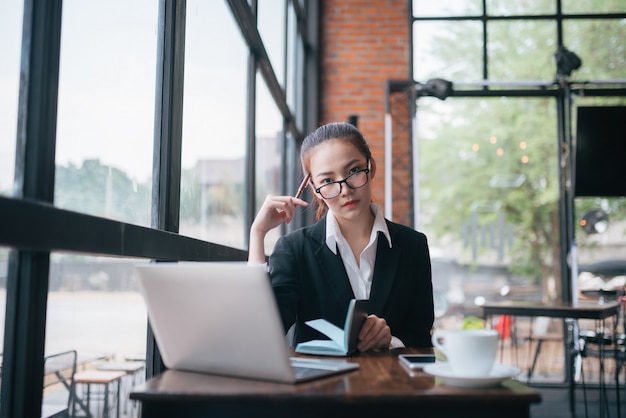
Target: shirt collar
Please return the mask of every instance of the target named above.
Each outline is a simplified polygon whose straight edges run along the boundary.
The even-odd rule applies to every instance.
[[[342,235],[340,229],[333,212],[329,208],[326,220],[326,244],[331,251],[336,255],[338,251],[337,246],[338,239],[345,240]],[[371,210],[375,217],[374,223],[372,229],[370,241],[377,236],[378,232],[382,232],[388,242],[390,248],[392,248],[392,240],[385,220],[382,212],[380,208],[377,204],[371,203]]]

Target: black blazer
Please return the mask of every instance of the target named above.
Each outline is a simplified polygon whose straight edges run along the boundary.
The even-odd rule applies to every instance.
[[[315,224],[295,231],[279,239],[269,260],[269,270],[272,284],[285,330],[296,324],[294,338],[296,343],[313,339],[327,338],[305,324],[307,320],[323,318],[343,328],[349,302],[354,296],[340,253],[335,256],[325,243],[326,221],[325,217]],[[370,313],[385,319],[391,330],[391,334],[401,340],[406,346],[421,347],[432,347],[430,334],[434,319],[430,256],[425,235],[407,227],[386,220],[392,241],[392,249],[383,234],[379,233],[377,251],[369,304]]]

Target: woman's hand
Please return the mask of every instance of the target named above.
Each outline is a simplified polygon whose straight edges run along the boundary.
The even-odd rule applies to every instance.
[[[255,218],[250,230],[249,256],[248,258],[249,262],[261,263],[265,262],[264,240],[266,234],[271,230],[284,222],[289,223],[294,218],[295,211],[298,206],[304,207],[309,206],[307,202],[298,198],[290,196],[280,196],[268,195]]]
[[[278,196],[268,195],[258,213],[251,227],[251,231],[264,235],[272,229],[278,226],[283,222],[288,223],[292,220],[297,206],[307,207],[308,203],[298,198],[290,196]]]
[[[357,346],[359,351],[363,352],[379,348],[389,348],[392,338],[390,329],[385,320],[374,315],[369,315],[361,328],[359,335],[359,342]]]

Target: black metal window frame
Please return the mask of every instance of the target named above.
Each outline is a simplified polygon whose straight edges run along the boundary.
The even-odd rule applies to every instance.
[[[0,196],[0,246],[10,248],[6,298],[5,331],[0,399],[0,417],[39,416],[42,402],[43,368],[50,255],[54,251],[157,260],[214,261],[246,260],[247,251],[179,235],[179,225],[185,38],[186,0],[160,0],[157,42],[157,79],[155,95],[155,122],[153,168],[152,223],[150,228],[57,208],[53,205],[55,165],[56,130],[62,9],[62,0],[25,0],[23,28],[15,175],[15,194],[11,197]],[[256,0],[251,7],[246,0],[227,0],[228,4],[250,50],[247,145],[248,149],[246,182],[254,184],[255,111],[253,81],[258,70],[284,120],[285,134],[292,142],[286,149],[298,148],[303,132],[317,123],[317,73],[304,75],[300,78],[306,81],[299,102],[308,108],[305,119],[298,127],[293,110],[287,104],[285,89],[279,84],[257,28],[255,16]],[[317,29],[318,3],[287,0],[297,16],[297,34],[304,46],[304,71],[317,71]],[[160,373],[164,368],[153,335],[149,328],[147,346],[147,377]],[[255,215],[254,188],[247,187],[245,198],[248,205],[245,222],[247,231]],[[298,177],[296,165],[283,168],[287,177]]]

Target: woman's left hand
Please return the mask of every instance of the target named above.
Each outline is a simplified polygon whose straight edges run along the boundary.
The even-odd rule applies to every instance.
[[[385,320],[374,315],[369,315],[361,328],[359,335],[359,341],[357,346],[359,351],[363,352],[379,348],[389,348],[392,338],[390,329]]]

